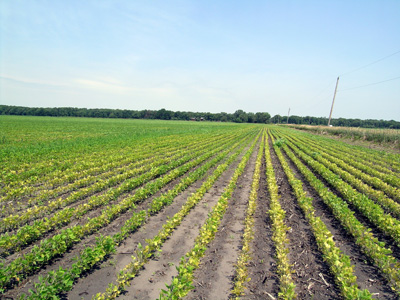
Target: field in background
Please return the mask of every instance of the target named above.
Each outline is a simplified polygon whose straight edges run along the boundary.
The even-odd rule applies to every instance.
[[[345,138],[353,140],[368,141],[395,149],[400,152],[400,129],[374,129],[347,127],[334,127],[322,126],[300,125],[295,125],[291,124],[287,126],[297,129],[308,131],[313,133],[337,136],[341,138]]]
[[[223,123],[103,119],[0,116],[0,290],[4,298],[56,299],[295,299],[398,299],[400,292],[400,155],[350,145],[318,135],[279,126]]]

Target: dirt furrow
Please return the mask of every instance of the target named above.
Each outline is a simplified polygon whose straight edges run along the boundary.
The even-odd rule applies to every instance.
[[[242,299],[250,300],[251,299],[272,299],[271,296],[275,297],[279,290],[279,279],[276,273],[276,265],[274,257],[275,253],[272,237],[272,232],[271,221],[267,214],[270,198],[267,191],[266,180],[266,171],[265,160],[263,157],[262,161],[260,181],[257,200],[257,205],[254,217],[254,238],[251,244],[252,254],[252,260],[248,266],[248,271],[250,280],[246,285],[245,295]]]
[[[125,294],[119,297],[130,299],[152,299],[157,298],[160,292],[176,273],[175,266],[179,264],[180,259],[191,247],[202,223],[213,206],[217,201],[227,183],[228,183],[243,153],[242,153],[229,170],[225,172],[197,205],[189,214],[171,236],[164,244],[161,252],[156,255],[132,281]],[[146,225],[136,232],[131,235],[117,250],[116,254],[109,259],[112,263],[105,262],[100,268],[85,278],[80,279],[75,285],[72,291],[68,294],[68,298],[73,299],[91,299],[91,296],[101,291],[104,291],[108,284],[115,281],[120,270],[131,261],[131,257],[134,253],[139,243],[146,245],[146,239],[150,239],[156,235],[169,218],[179,211],[189,196],[199,188],[203,181],[198,181],[175,199],[173,203],[158,214],[150,218]]]
[[[285,224],[291,228],[287,234],[289,241],[289,257],[294,272],[293,279],[296,286],[296,292],[299,299],[338,299],[340,292],[335,285],[334,280],[329,271],[329,267],[323,260],[310,226],[297,202],[296,198],[292,191],[286,175],[274,151],[271,151],[271,157],[276,177],[277,183],[279,187],[280,203],[282,207],[286,212]],[[270,140],[270,145],[272,150],[272,145]]]
[[[16,297],[16,295],[23,293],[27,293],[29,289],[33,287],[33,283],[37,281],[39,276],[45,276],[50,271],[57,269],[60,265],[63,267],[67,267],[73,264],[75,262],[71,259],[79,254],[85,248],[95,244],[96,238],[101,235],[110,235],[117,233],[123,225],[132,215],[132,213],[147,208],[148,204],[156,197],[160,196],[160,194],[170,189],[180,181],[184,177],[188,175],[186,174],[174,180],[168,184],[155,194],[139,203],[135,209],[121,215],[105,227],[101,229],[96,233],[85,237],[82,241],[75,245],[61,257],[56,258],[37,273],[30,276],[25,279],[20,286],[6,293],[12,297]],[[198,187],[201,185],[204,179],[201,179],[196,182],[185,191],[182,195],[193,192]],[[86,217],[71,223],[68,227],[74,226],[74,225],[86,223]],[[99,267],[102,269],[109,264],[114,265],[114,258],[112,257]],[[91,212],[90,214],[92,218],[97,216],[101,213],[101,208]],[[57,234],[61,229],[52,232],[50,236]],[[29,251],[33,247],[31,246],[23,250],[24,252]],[[181,202],[175,210],[178,211],[183,202]],[[141,242],[144,243],[144,239],[149,237],[144,235]],[[180,195],[175,199],[179,204]],[[21,253],[17,253],[10,257],[14,257],[16,255],[21,255]],[[202,164],[191,170],[192,171],[201,166]],[[138,232],[144,232],[143,227]],[[100,280],[100,287],[103,287],[103,285]],[[134,190],[128,193],[133,194]],[[123,195],[125,199],[127,194]],[[209,174],[214,168],[207,173]],[[129,258],[133,254],[129,254]],[[96,272],[99,270],[96,270],[92,272]],[[80,295],[77,299],[80,299]]]
[[[375,299],[397,299],[397,296],[391,290],[378,268],[376,268],[362,252],[359,246],[356,245],[353,238],[342,226],[332,213],[328,206],[323,201],[296,167],[284,152],[284,155],[295,175],[299,179],[303,182],[303,188],[306,192],[308,196],[314,199],[313,204],[315,211],[315,215],[322,220],[333,235],[337,246],[347,255],[351,258],[351,262],[354,267],[354,272],[357,278],[357,282],[361,289],[368,289],[373,294]]]
[[[232,195],[227,209],[214,240],[210,244],[204,256],[201,260],[201,267],[194,272],[195,283],[194,281],[194,289],[187,295],[186,299],[228,299],[233,285],[233,281],[235,270],[234,266],[237,260],[241,246],[246,210],[251,188],[253,173],[254,173],[257,151],[254,151],[243,173],[239,178],[237,183],[237,187]],[[256,145],[255,149],[259,149]]]
[[[390,248],[393,253],[392,255],[400,261],[400,247],[397,245],[392,237],[386,234],[373,223],[352,204],[345,200],[343,194],[330,184],[328,183],[326,179],[309,167],[305,161],[298,157],[308,169],[312,171],[317,178],[333,193],[347,203],[349,208],[354,212],[354,216],[358,219],[358,221],[366,227],[371,229],[371,233],[381,241],[385,242],[387,248]]]

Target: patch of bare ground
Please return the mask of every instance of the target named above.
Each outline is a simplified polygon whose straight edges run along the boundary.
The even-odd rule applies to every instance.
[[[124,223],[132,216],[132,213],[145,209],[154,198],[160,196],[160,194],[170,189],[180,181],[186,174],[174,180],[161,189],[161,190],[150,197],[137,204],[136,208],[127,212],[122,214],[108,225],[100,230],[96,233],[86,237],[79,243],[75,245],[62,256],[54,259],[37,273],[33,274],[20,282],[19,286],[8,291],[5,296],[9,297],[16,300],[20,294],[27,293],[29,289],[33,287],[34,282],[37,282],[39,276],[44,276],[50,271],[58,269],[60,265],[65,268],[75,263],[72,259],[81,252],[85,248],[95,244],[97,237],[101,235],[105,236],[114,234],[119,232]],[[95,291],[103,290],[108,283],[104,284],[99,278],[103,278],[107,274],[110,269],[108,267],[114,268],[115,263],[115,258],[113,255],[98,268],[94,270],[83,279],[78,280],[77,285],[79,287],[80,282],[93,274],[101,273],[100,277],[96,277],[93,281],[99,288]],[[178,211],[183,203],[178,200],[185,195],[194,191],[197,186],[200,186],[204,179],[197,181],[184,192],[175,199],[178,204],[171,205]],[[83,225],[87,221],[85,217],[71,223],[68,227],[79,224]],[[14,254],[6,259],[12,259],[32,249],[33,245],[21,252]],[[98,216],[103,208],[92,211],[89,216],[92,218]],[[121,250],[124,254],[122,255],[131,258],[130,250]],[[69,299],[79,299],[84,296],[79,295],[75,295]],[[143,233],[149,224],[135,233]],[[50,237],[60,232],[61,228],[52,232]],[[139,242],[144,243],[145,238],[150,238],[144,234],[142,238]],[[85,282],[81,288],[85,289]],[[134,194],[133,190],[128,194]],[[123,197],[124,199],[127,195],[126,193]],[[157,218],[157,216],[153,216],[152,218]],[[157,222],[162,222],[162,220],[158,220]],[[125,246],[123,244],[120,248]],[[113,271],[113,278],[115,278]],[[167,216],[164,217],[165,221]]]
[[[246,285],[245,295],[241,298],[246,300],[255,299],[272,299],[271,296],[276,298],[279,290],[279,279],[276,273],[276,265],[274,257],[275,255],[275,251],[272,239],[272,226],[271,221],[267,214],[270,203],[270,198],[267,191],[266,180],[266,170],[265,159],[263,158],[262,162],[256,209],[254,216],[254,238],[251,244],[252,254],[251,252],[252,259],[248,266],[248,272],[250,280]]]
[[[212,207],[216,203],[224,188],[229,181],[239,161],[238,158],[229,170],[225,171],[210,190],[207,192],[203,198],[189,214],[172,234],[162,247],[162,251],[155,255],[131,282],[131,286],[127,288],[126,292],[119,298],[128,299],[155,299],[165,287],[165,283],[169,283],[172,279],[172,277],[177,275],[176,268],[180,261],[180,258],[193,246],[195,238],[202,224],[206,218]],[[124,268],[130,261],[139,243],[146,245],[146,239],[151,239],[156,235],[169,218],[179,211],[189,196],[199,188],[203,182],[201,179],[191,186],[184,192],[175,198],[173,203],[164,209],[158,214],[150,218],[145,226],[138,231],[134,232],[117,250],[115,254],[111,256],[110,260],[102,264],[100,268],[89,274],[84,278],[79,279],[72,291],[69,292],[67,296],[71,299],[91,299],[92,295],[104,291],[108,284],[115,281],[120,270]]]
[[[375,299],[398,299],[396,294],[391,289],[379,269],[373,265],[355,242],[353,237],[347,232],[333,214],[330,209],[323,201],[315,190],[283,151],[285,158],[288,162],[296,177],[303,182],[303,188],[309,197],[313,197],[313,205],[315,209],[315,216],[319,217],[322,220],[334,237],[334,240],[343,253],[349,256],[354,267],[354,273],[357,278],[357,283],[361,289],[368,289],[373,294]],[[321,179],[317,174],[315,175]]]
[[[200,268],[194,272],[194,289],[190,291],[186,299],[228,299],[233,287],[233,282],[235,271],[235,264],[237,260],[242,243],[242,236],[244,232],[244,221],[251,188],[253,173],[254,174],[257,151],[254,150],[247,165],[244,170],[243,174],[239,177],[236,188],[232,195],[227,209],[214,239],[210,244],[206,251],[205,256],[201,259]]]
[[[289,241],[289,258],[294,272],[293,279],[296,286],[296,292],[299,299],[339,299],[340,290],[335,285],[333,276],[330,274],[329,267],[323,260],[321,252],[318,249],[316,241],[310,226],[297,202],[296,196],[293,193],[285,173],[273,149],[270,140],[271,154],[271,158],[274,168],[277,183],[279,188],[278,191],[282,208],[286,213],[285,224],[291,228],[287,234]]]

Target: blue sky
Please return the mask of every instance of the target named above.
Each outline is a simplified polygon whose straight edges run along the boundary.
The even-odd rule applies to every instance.
[[[132,109],[136,110],[164,108],[177,111],[233,112],[239,109],[249,112],[267,111],[271,114],[287,115],[288,109],[295,115],[328,116],[337,77],[340,76],[333,117],[400,120],[400,70],[400,1],[225,1],[66,1],[62,0],[42,1],[2,0],[0,4],[0,104],[40,107],[75,107]],[[363,68],[355,70],[385,57],[387,58]],[[366,85],[393,78],[397,79],[371,85]]]

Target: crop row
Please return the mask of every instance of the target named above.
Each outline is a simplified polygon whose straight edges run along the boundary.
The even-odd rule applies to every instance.
[[[350,257],[342,252],[333,239],[333,235],[319,217],[315,217],[315,210],[312,203],[313,199],[311,197],[307,197],[303,187],[302,181],[296,178],[284,157],[279,147],[275,146],[274,147],[275,152],[281,164],[296,197],[298,203],[310,225],[318,247],[322,254],[324,259],[327,263],[344,298],[349,300],[358,299],[371,299],[371,295],[368,290],[360,290],[356,281],[357,279],[353,272],[353,268]]]
[[[400,217],[400,204],[386,196],[384,192],[377,190],[373,188],[356,177],[351,174],[355,173],[361,173],[360,177],[364,177],[369,176],[348,165],[343,166],[339,159],[333,159],[335,158],[327,159],[324,158],[324,152],[320,152],[321,155],[315,155],[315,152],[311,149],[305,144],[300,142],[297,142],[298,147],[307,154],[312,156],[314,158],[319,162],[326,166],[332,171],[339,176],[345,181],[360,192],[374,200],[383,207],[387,209],[391,214],[398,218]],[[352,169],[352,172],[350,173],[343,169]],[[296,139],[291,139],[294,141]],[[361,194],[357,194],[358,196]]]
[[[120,161],[127,157],[146,151],[150,151],[165,147],[169,147],[170,141],[167,137],[161,140],[163,141],[154,140],[144,143],[142,143],[140,148],[136,148],[132,146],[119,149],[119,153],[116,157],[114,149],[111,149],[93,152],[82,157],[82,153],[72,152],[64,153],[61,161],[58,156],[57,159],[50,159],[42,158],[39,162],[19,163],[16,165],[4,166],[4,171],[1,176],[3,184],[13,186],[18,186],[21,182],[25,185],[33,184],[44,183],[53,178],[59,178],[61,179],[65,177],[65,171],[69,172],[78,173],[83,172],[87,169],[104,164],[110,163],[110,158],[115,156],[116,162]]]
[[[39,174],[41,178],[40,182],[33,176],[25,180],[15,181],[4,186],[2,193],[5,193],[0,199],[1,202],[23,196],[31,196],[36,194],[43,189],[53,188],[70,183],[82,178],[92,175],[97,175],[103,172],[115,169],[117,166],[126,164],[135,159],[138,155],[138,153],[127,155],[127,153],[119,153],[114,155],[110,154],[97,158],[97,160],[83,161],[82,164],[77,164],[75,168],[69,168],[65,170],[60,170],[47,174]],[[15,189],[22,184],[26,189]],[[146,156],[150,157],[150,153]]]
[[[389,214],[385,213],[381,206],[375,203],[366,195],[359,192],[353,188],[341,178],[345,174],[336,165],[324,159],[317,156],[316,160],[306,153],[310,151],[306,147],[300,144],[297,144],[297,148],[293,143],[288,142],[289,146],[319,174],[332,186],[343,195],[344,198],[356,208],[383,232],[392,238],[400,246],[400,221],[394,218]],[[388,198],[382,200],[381,204],[386,205],[396,204],[395,202],[387,200]],[[339,176],[330,170],[334,170],[340,174]],[[319,160],[323,161],[324,163],[317,162]],[[348,180],[352,180],[348,178],[352,176],[347,176]],[[356,184],[354,180],[352,184]],[[398,208],[396,207],[392,205],[393,208]],[[381,200],[380,198],[376,200]]]
[[[79,218],[94,208],[106,205],[117,198],[124,193],[126,193],[151,180],[198,156],[202,152],[203,148],[189,155],[184,156],[181,154],[178,156],[170,159],[168,164],[163,164],[166,160],[162,160],[157,166],[152,166],[151,170],[138,177],[126,181],[118,187],[109,190],[103,194],[89,198],[87,202],[75,207],[69,207],[65,208],[51,217],[36,221],[31,225],[26,225],[18,229],[17,233],[12,235],[7,233],[2,235],[0,238],[0,246],[4,252],[9,253],[10,251],[26,245],[42,236],[49,231],[61,226],[68,224],[74,219]],[[4,219],[3,221],[5,226],[9,225]],[[45,211],[46,206],[42,206],[42,211]]]
[[[66,197],[57,199],[45,205],[37,206],[27,210],[24,213],[11,215],[2,220],[2,226],[1,230],[5,230],[18,227],[30,220],[36,219],[44,215],[47,215],[58,208],[66,206],[103,190],[114,186],[120,183],[124,183],[118,188],[122,191],[124,191],[124,186],[130,186],[131,182],[136,180],[139,184],[142,180],[146,180],[147,175],[143,174],[140,179],[129,179],[145,172],[149,173],[153,169],[163,165],[171,161],[177,160],[188,152],[195,149],[198,151],[215,144],[215,143],[205,143],[199,147],[193,148],[192,147],[176,151],[173,152],[171,156],[161,157],[149,164],[145,165],[129,170],[124,173],[116,175],[103,181],[99,181],[87,188],[82,188]],[[89,199],[88,204],[83,204],[76,208],[75,211],[82,212],[78,215],[81,215],[94,207],[90,205],[92,198],[98,200],[98,196],[94,196]],[[103,197],[107,198],[107,195],[111,193],[114,198],[116,195],[115,190],[111,190],[102,196]],[[222,141],[217,141],[219,145]],[[52,226],[57,223],[52,222]],[[0,246],[2,245],[0,241]]]
[[[82,251],[80,255],[74,258],[75,263],[69,268],[64,268],[60,267],[58,270],[50,272],[47,276],[40,278],[38,283],[35,283],[35,289],[30,291],[29,299],[53,299],[58,293],[69,291],[73,286],[75,280],[80,277],[82,273],[86,272],[91,269],[95,265],[102,261],[106,256],[112,254],[117,246],[119,245],[134,231],[145,224],[151,215],[158,213],[162,208],[172,203],[175,197],[196,181],[204,176],[208,170],[225,158],[227,154],[238,146],[238,142],[230,148],[222,152],[212,160],[195,170],[191,172],[174,187],[168,191],[153,199],[149,206],[148,210],[143,210],[133,213],[132,217],[123,225],[120,231],[112,236],[102,237],[93,247],[88,247]],[[236,150],[232,157],[236,157],[242,150],[244,146]]]
[[[272,237],[275,247],[277,266],[277,271],[280,283],[280,290],[278,294],[280,299],[292,299],[296,298],[295,287],[292,277],[292,271],[288,255],[289,251],[288,246],[289,241],[286,234],[290,229],[285,223],[285,218],[286,214],[279,203],[278,188],[269,148],[269,136],[266,135],[265,159],[266,163],[267,186],[270,198],[270,206],[268,213],[272,223]]]
[[[66,153],[72,158],[63,157],[61,159],[43,159],[37,163],[19,164],[24,166],[20,168],[15,167],[8,171],[6,165],[3,166],[3,170],[0,176],[9,178],[2,178],[1,183],[1,196],[9,191],[19,196],[33,192],[37,189],[53,187],[77,180],[86,174],[96,175],[103,170],[110,170],[116,167],[127,163],[139,157],[151,157],[151,153],[161,152],[170,149],[172,144],[177,149],[186,147],[201,142],[190,136],[177,138],[174,136],[169,136],[142,142],[139,147],[132,142],[132,146],[120,148],[117,154],[113,149],[95,152],[84,156],[80,153],[70,152]],[[233,134],[219,134],[206,138],[215,140],[231,136]],[[8,195],[6,199],[14,197],[12,195]],[[23,185],[25,189],[20,189]]]
[[[309,140],[313,141],[315,145],[323,145],[325,150],[330,152],[328,153],[337,157],[349,160],[352,165],[375,177],[379,178],[387,183],[399,187],[399,170],[393,172],[389,167],[392,161],[392,160],[384,159],[384,153],[380,152],[367,152],[366,148],[361,149],[353,147],[352,146],[316,136],[305,134],[298,134],[297,136],[305,137]]]
[[[115,199],[124,192],[129,191],[138,186],[154,178],[195,157],[207,146],[211,148],[218,146],[215,144],[205,146],[198,148],[196,152],[190,156],[183,157],[181,153],[179,156],[169,158],[169,161],[173,161],[166,165],[161,164],[166,162],[163,159],[157,166],[153,165],[149,173],[141,175],[138,178],[127,181],[117,188],[109,190],[108,192],[99,196],[93,196],[85,203],[75,208],[67,208],[56,214],[51,218],[37,221],[32,225],[27,225],[19,229],[15,235],[3,234],[0,239],[0,246],[6,253],[13,249],[15,249],[37,239],[45,233],[59,226],[64,225],[70,222],[74,219],[82,216],[90,210],[106,204]],[[229,144],[221,147],[229,146]],[[185,150],[186,154],[189,150]],[[46,207],[42,206],[44,210]],[[69,199],[64,199],[65,201]]]
[[[243,172],[252,154],[260,135],[259,134],[253,143],[242,159],[235,171],[229,183],[225,188],[216,205],[213,207],[195,240],[194,246],[181,259],[179,266],[176,267],[178,274],[169,285],[166,284],[167,289],[161,291],[159,299],[162,300],[177,300],[183,298],[193,287],[193,276],[194,270],[198,268],[200,264],[200,260],[204,255],[210,242],[214,239],[227,208],[232,194],[236,187],[236,184],[240,176]]]
[[[370,164],[364,160],[358,160],[350,153],[346,153],[335,151],[329,144],[325,143],[321,140],[317,142],[312,139],[303,137],[302,138],[296,137],[301,141],[310,145],[314,149],[322,152],[321,154],[326,158],[332,160],[346,170],[361,179],[377,188],[382,190],[390,196],[400,200],[400,191],[395,187],[400,187],[400,179],[395,173],[389,174],[381,172],[383,167],[378,170],[376,168],[377,164]],[[386,167],[385,170],[389,170]]]
[[[24,206],[29,207],[37,203],[41,204],[48,199],[76,189],[87,186],[91,183],[101,181],[109,176],[113,175],[122,174],[126,170],[137,167],[144,163],[149,162],[154,159],[160,154],[166,154],[171,155],[175,152],[187,148],[194,148],[200,145],[200,141],[189,145],[180,141],[176,143],[171,143],[173,146],[158,148],[147,152],[145,147],[142,151],[136,151],[135,156],[131,153],[127,154],[122,162],[112,155],[100,158],[100,161],[93,162],[95,168],[87,168],[83,170],[75,170],[72,168],[64,173],[63,176],[60,175],[47,179],[46,184],[35,186],[29,186],[25,183],[19,185],[19,188],[13,188],[11,192],[3,198],[6,200],[12,197],[33,194],[37,194],[37,197],[30,197],[27,201],[23,201],[23,204],[15,203],[11,207],[15,210],[14,206]],[[56,187],[61,183],[71,183],[71,184],[60,186],[55,189],[51,189],[45,188],[51,186]],[[215,142],[215,139],[211,139],[205,143]],[[101,172],[106,172],[106,174],[100,177]],[[111,162],[105,164],[106,160]],[[133,163],[127,165],[128,161]],[[186,148],[182,146],[186,144]]]
[[[237,157],[240,153],[236,153],[229,158],[224,164],[219,166],[206,180],[199,189],[189,197],[179,212],[178,212],[163,225],[163,227],[153,239],[146,240],[147,246],[143,247],[139,245],[135,256],[132,256],[132,261],[121,270],[118,276],[117,282],[109,285],[105,292],[96,294],[92,299],[113,299],[120,295],[126,286],[129,286],[130,282],[138,273],[153,255],[158,251],[160,251],[162,245],[165,241],[172,233],[175,228],[180,225],[183,219],[190,211],[202,198],[207,191],[212,187],[215,182],[228,167]],[[257,140],[257,138],[253,143],[252,148]]]
[[[251,247],[251,243],[254,238],[254,216],[257,206],[257,202],[259,185],[261,176],[261,167],[264,149],[265,146],[264,133],[262,137],[262,141],[260,144],[255,165],[255,171],[254,169],[253,179],[250,192],[244,225],[244,231],[243,235],[242,246],[238,259],[235,266],[235,272],[234,287],[231,294],[235,295],[235,299],[239,299],[244,293],[245,285],[250,279],[248,275],[248,271],[247,267],[252,258],[251,254],[252,252]]]
[[[189,170],[216,153],[222,149],[217,148],[212,151],[203,155],[193,160],[174,170],[168,174],[153,181],[138,189],[133,196],[128,197],[123,200],[119,204],[108,207],[104,209],[100,216],[89,220],[83,227],[79,225],[63,230],[58,234],[46,240],[42,240],[39,246],[35,246],[29,253],[17,258],[6,267],[1,269],[0,284],[1,288],[12,285],[20,277],[39,269],[55,256],[60,255],[84,237],[97,231],[113,220],[120,214],[132,208],[134,204],[153,194],[174,179],[184,174]],[[195,152],[185,157],[186,162],[187,161],[199,155]],[[176,167],[183,163],[181,159],[172,164],[170,168]]]
[[[352,235],[356,244],[360,246],[361,249],[382,272],[394,290],[400,294],[400,264],[392,255],[392,251],[385,247],[385,243],[380,241],[371,233],[371,229],[366,227],[354,216],[354,212],[349,208],[347,203],[330,191],[300,160],[296,155],[303,158],[304,162],[311,166],[314,160],[309,156],[303,155],[297,150],[295,155],[286,145],[282,145],[282,148],[310,184],[316,191],[323,201],[331,210],[334,215],[348,233]],[[337,178],[337,175],[329,175],[335,178]]]

